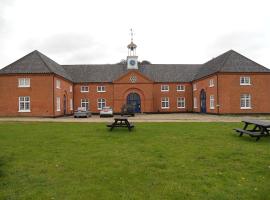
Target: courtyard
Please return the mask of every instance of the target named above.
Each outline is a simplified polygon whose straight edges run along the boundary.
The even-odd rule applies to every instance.
[[[18,122],[5,122],[1,121],[0,126],[0,199],[246,199],[269,199],[270,175],[270,162],[269,158],[270,152],[270,137],[264,138],[257,142],[247,136],[239,137],[234,133],[233,128],[243,125],[238,122],[187,122],[147,123],[135,122],[136,128],[130,133],[124,129],[116,129],[111,133],[105,126],[106,122],[92,123]],[[63,118],[51,119],[54,120],[63,120]],[[98,119],[98,117],[86,119]]]

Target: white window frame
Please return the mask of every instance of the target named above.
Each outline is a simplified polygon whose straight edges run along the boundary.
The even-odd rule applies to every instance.
[[[195,82],[193,85],[193,91],[196,91],[197,90],[197,86]]]
[[[251,85],[251,80],[250,76],[241,76],[240,79],[240,85],[245,85],[243,86],[247,85],[245,86],[250,85]]]
[[[81,107],[86,108],[84,109],[89,110],[89,104],[90,106],[89,101],[89,99],[83,98],[85,99],[81,99]]]
[[[169,90],[169,85],[161,85],[161,92],[168,92]]]
[[[18,87],[23,88],[30,87],[30,78],[18,78]]]
[[[80,89],[81,93],[88,93],[89,91],[89,86],[87,86],[83,85],[82,87],[81,85],[81,91]],[[87,87],[87,91],[86,89]]]
[[[72,93],[73,91],[73,87],[71,85],[69,88],[69,92]]]
[[[210,95],[209,102],[210,106],[209,104],[210,109],[215,109],[214,99],[214,95]]]
[[[209,87],[214,87],[214,79],[210,79],[209,82]]]
[[[97,108],[98,110],[102,110],[103,107],[106,107],[106,99],[102,98],[98,98],[100,99],[97,99]]]
[[[193,99],[193,108],[196,108],[194,109],[198,108],[197,102],[197,98],[195,96]]]
[[[61,81],[57,79],[56,82],[56,87],[57,89],[61,89]]]
[[[72,112],[73,108],[73,99],[70,99],[70,109]]]
[[[61,98],[60,97],[56,97],[56,110],[57,112],[61,111]]]
[[[185,85],[177,85],[176,88],[177,92],[180,92],[185,91]]]
[[[102,93],[102,92],[106,92],[106,90],[105,86],[100,85],[102,86],[97,86],[97,92]]]
[[[19,108],[18,112],[31,112],[31,107],[30,107],[31,105],[30,96],[19,96],[18,103],[18,108]],[[27,105],[28,103],[28,109],[26,109]],[[23,105],[21,108],[21,104]]]
[[[162,97],[161,100],[161,109],[169,109],[170,108],[169,101],[169,97]],[[164,107],[163,105],[164,102]]]
[[[240,97],[240,108],[243,109],[252,109],[251,104],[251,95],[249,94],[241,94]]]
[[[185,97],[178,97],[177,100],[177,108],[185,108]],[[182,102],[183,105],[181,105]]]

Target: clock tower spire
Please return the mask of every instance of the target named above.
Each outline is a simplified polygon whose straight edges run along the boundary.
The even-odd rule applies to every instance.
[[[138,56],[136,56],[136,50],[137,46],[134,42],[133,44],[133,39],[134,33],[132,29],[130,29],[131,43],[127,46],[128,50],[127,63],[127,69],[138,69],[138,60],[137,62]]]

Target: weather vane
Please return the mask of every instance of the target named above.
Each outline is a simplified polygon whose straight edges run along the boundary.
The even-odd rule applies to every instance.
[[[132,27],[130,30],[131,40],[133,43],[133,39],[134,33]]]

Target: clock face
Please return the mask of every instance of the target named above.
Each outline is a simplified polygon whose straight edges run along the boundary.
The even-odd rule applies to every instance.
[[[130,60],[129,63],[130,65],[134,66],[136,63],[136,61],[134,60]]]

